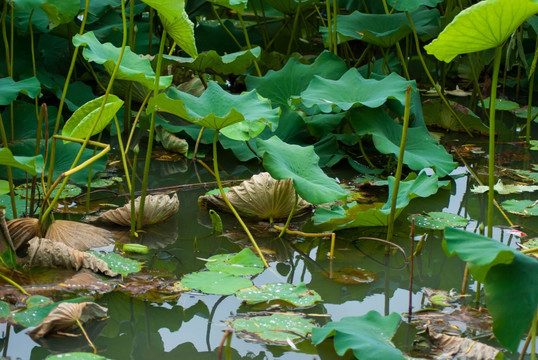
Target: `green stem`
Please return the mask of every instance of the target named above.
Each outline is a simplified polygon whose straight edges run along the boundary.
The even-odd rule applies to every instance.
[[[375,169],[376,167],[370,160],[366,153],[364,149],[360,135],[357,134],[357,137],[360,150],[365,160],[371,168]]]
[[[288,228],[292,218],[295,212],[296,207],[298,203],[298,199],[299,199],[297,191],[293,191],[295,192],[295,200],[289,215],[285,224],[283,228],[278,237],[281,238]]]
[[[12,280],[2,274],[0,274],[0,277],[15,287],[25,295],[28,296],[30,296],[30,294],[23,288],[18,284]]]
[[[526,143],[529,144],[530,142],[531,130],[532,106],[533,92],[535,73],[536,64],[538,59],[538,38],[537,36],[535,47],[535,52],[532,64],[531,65],[531,73],[529,77],[529,86],[528,105],[527,114],[526,135]]]
[[[337,0],[333,0],[333,30],[332,34],[333,38],[333,53],[338,56],[337,52],[338,48],[338,42],[337,23],[337,17],[338,9]]]
[[[4,45],[4,49],[6,61],[6,65],[7,73],[11,74],[10,62],[9,53],[10,55],[9,48],[9,43],[7,37],[7,32],[5,22],[6,17],[7,13],[7,9],[8,1],[4,1],[4,3],[0,20],[2,28],[2,36]]]
[[[129,176],[129,172],[127,164],[126,156],[126,152],[124,148],[123,143],[122,137],[120,131],[119,123],[116,115],[114,115],[114,120],[118,139],[118,143],[120,147],[120,152],[124,169],[125,175],[126,180],[129,191],[131,191],[132,186],[131,183]]]
[[[417,53],[427,76],[438,95],[454,117],[471,138],[473,135],[469,130],[452,107],[435,82],[430,73],[423,57],[420,49],[420,45],[417,32],[413,21],[411,17],[406,10],[406,15],[412,29],[415,41]]]
[[[325,0],[326,4],[327,22],[327,27],[328,31],[327,40],[328,51],[332,53],[332,46],[333,48],[332,41],[333,43],[332,28],[332,20],[330,4],[329,0]]]
[[[538,321],[538,311],[536,311],[534,316],[533,318],[533,322],[531,328],[530,335],[531,333],[531,360],[536,360],[536,340]]]
[[[10,194],[12,209],[14,220],[18,217],[17,213],[15,197],[13,180],[11,166],[6,166],[6,170],[8,179]],[[0,114],[0,134],[2,142],[4,148],[8,149],[8,141],[4,126],[2,118]]]
[[[397,198],[401,176],[402,175],[403,163],[406,141],[410,115],[411,87],[412,86],[408,85],[406,91],[406,96],[404,116],[404,121],[402,130],[402,134],[399,152],[397,170],[395,175],[395,179],[394,186],[392,194],[391,209],[389,216],[387,236],[387,241],[392,241],[393,232]]]
[[[61,117],[65,100],[69,85],[70,80],[74,70],[78,52],[80,47],[75,47],[71,60],[70,66],[66,77],[62,94],[58,108],[57,116],[54,128],[53,135],[58,133],[60,124]],[[86,0],[84,9],[83,18],[79,31],[79,35],[83,34],[87,18],[89,5],[90,0]],[[48,175],[47,182],[47,188],[49,187],[52,181],[53,174],[54,170],[54,157],[51,156],[50,159]]]
[[[213,13],[217,19],[222,28],[230,37],[238,47],[240,50],[242,47],[240,43],[233,33],[225,26],[220,16],[219,16],[214,4],[212,3],[211,2],[211,6]]]
[[[242,27],[244,35],[248,50],[251,50],[252,48],[248,34],[248,32],[241,14],[237,12],[237,15]],[[262,74],[258,64],[256,60],[254,58],[253,61],[258,77],[262,77]]]
[[[246,225],[231,203],[230,203],[222,186],[218,166],[217,149],[217,145],[219,132],[218,129],[215,133],[213,141],[213,164],[215,176],[220,193],[224,201],[236,218],[241,225],[261,259],[265,267],[269,267],[267,262],[251,233]]]
[[[297,27],[298,20],[300,12],[301,4],[301,0],[298,0],[298,4],[295,15],[292,27],[290,38],[288,43],[287,54],[288,55],[292,54],[291,53],[292,44],[294,40]]]
[[[494,190],[495,173],[494,175],[495,165],[495,106],[497,93],[498,75],[500,68],[502,49],[502,44],[496,48],[493,69],[491,89],[490,99],[489,134],[489,147],[488,170],[488,184],[489,188],[488,193],[488,204],[487,221],[488,227],[487,236],[492,238],[493,228]]]
[[[148,144],[145,158],[143,178],[141,192],[141,197],[139,205],[139,209],[137,225],[137,229],[141,229],[143,225],[142,223],[144,211],[145,201],[147,190],[148,179],[152,148],[155,131],[156,117],[156,111],[152,111],[151,124],[149,130]],[[159,49],[157,60],[157,65],[155,73],[155,79],[153,95],[154,99],[158,95],[159,89],[160,76],[162,65],[162,61],[164,50],[164,46],[166,39],[166,29],[163,27],[163,32],[160,40]],[[135,206],[133,202],[131,206]]]
[[[135,189],[136,173],[136,169],[137,159],[139,151],[139,147],[137,145],[134,149],[133,154],[132,177],[131,181],[132,185],[130,188],[131,213],[131,220],[130,237],[132,238],[136,236],[136,224],[137,224],[135,204]]]

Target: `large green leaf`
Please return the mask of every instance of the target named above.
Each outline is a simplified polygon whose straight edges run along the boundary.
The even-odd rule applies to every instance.
[[[16,120],[13,124],[14,129],[13,130],[14,139],[18,141],[25,139],[35,139],[37,136],[37,122],[35,110],[35,104],[21,100],[17,100],[12,103],[13,107],[13,115]],[[8,137],[11,134],[10,107],[6,107],[2,114],[2,118],[5,130]],[[48,122],[49,134],[53,133],[55,121],[50,121],[50,119],[56,119],[57,113],[57,108],[51,105],[47,107],[49,121]],[[45,133],[44,129],[42,128],[41,138],[43,138]]]
[[[273,178],[280,180],[289,179],[293,179],[293,185],[298,194],[305,200],[313,204],[319,204],[334,201],[340,199],[346,195],[345,191],[338,185],[334,179],[328,177],[318,165],[319,157],[315,152],[313,146],[302,147],[297,145],[291,145],[284,142],[277,137],[274,136],[266,140],[256,139],[256,143],[259,150],[259,154],[263,156],[263,164],[265,169],[270,173]]]
[[[131,273],[135,273],[140,271],[143,265],[141,262],[125,257],[113,252],[105,253],[97,252],[93,251],[89,251],[89,252],[105,262],[106,262],[111,271],[125,276]]]
[[[264,265],[260,258],[253,253],[248,247],[235,254],[223,254],[215,255],[209,258],[206,267],[211,271],[218,271],[233,275],[244,276],[250,276],[260,274],[264,269]]]
[[[0,148],[0,165],[4,165],[18,168],[32,175],[36,175],[37,173],[42,171],[43,165],[43,157],[40,155],[31,157],[21,156],[13,156],[12,152],[7,148]]]
[[[189,288],[198,290],[208,294],[230,295],[243,288],[247,288],[252,286],[252,283],[249,279],[220,272],[208,271],[202,271],[200,272],[188,274],[183,277],[181,281],[183,285]]]
[[[408,85],[416,92],[416,85],[414,81],[407,81],[396,73],[392,73],[381,80],[365,79],[354,67],[348,71],[338,80],[325,79],[315,75],[306,90],[301,93],[300,98],[303,104],[308,108],[316,106],[324,113],[337,112],[340,110],[346,111],[356,105],[362,105],[372,108],[376,108],[384,104],[389,98],[398,100],[403,105],[405,104],[406,90]]]
[[[337,31],[339,35],[339,43],[355,39],[363,41],[376,46],[385,47],[390,47],[413,31],[405,14],[401,12],[397,12],[392,14],[371,14],[355,11],[348,15],[337,15]],[[430,9],[422,8],[410,14],[418,34],[433,34],[434,37],[439,27],[439,11],[436,9]],[[320,28],[326,40],[327,28]]]
[[[411,222],[414,217],[415,226],[421,227],[426,229],[441,230],[448,226],[453,227],[462,227],[467,226],[468,220],[458,215],[444,212],[430,212],[423,215],[419,215],[409,216],[408,219]]]
[[[408,129],[407,139],[405,149],[403,162],[413,170],[421,170],[424,168],[432,167],[438,175],[442,177],[450,173],[457,165],[450,154],[430,136],[428,130],[424,127],[416,127]],[[350,118],[353,126],[359,135],[371,134],[374,144],[378,151],[385,154],[393,154],[399,157],[399,152],[401,140],[402,126],[389,117],[387,113],[380,108],[372,109],[363,107],[352,111]]]
[[[5,180],[0,180],[0,195],[2,195],[8,193],[10,190],[9,186],[9,182]]]
[[[528,18],[538,12],[538,3],[531,0],[485,0],[477,3],[460,12],[435,40],[424,47],[428,53],[445,62],[449,62],[457,55],[485,50],[499,46]]]
[[[214,49],[200,54],[195,58],[188,58],[164,55],[164,59],[178,62],[180,66],[188,68],[200,73],[228,74],[241,75],[252,65],[254,61],[260,57],[261,51],[261,47],[255,47],[252,49],[223,55],[219,55]]]
[[[394,8],[399,11],[409,11],[409,12],[417,10],[420,6],[424,6],[435,7],[439,3],[444,0],[387,0],[388,4]]]
[[[40,6],[42,10],[46,13],[49,19],[49,28],[52,29],[58,25],[68,23],[72,21],[79,11],[80,5],[80,0],[49,0]]]
[[[515,250],[493,239],[461,230],[446,227],[443,243],[444,248],[449,256],[456,253],[464,261],[468,262],[470,272],[478,281],[485,284],[486,303],[493,320],[493,331],[500,343],[512,351],[516,351],[522,337],[528,328],[538,307],[538,261]]]
[[[168,33],[176,43],[182,49],[191,57],[196,57],[198,54],[196,47],[194,36],[194,26],[185,11],[185,0],[141,0],[156,10],[163,25],[166,29]]]
[[[46,0],[12,0],[12,1],[15,6],[15,10],[31,10],[36,8],[40,6],[44,3],[48,1]]]
[[[91,134],[89,132],[97,118],[104,99],[104,95],[88,102],[73,113],[62,129],[62,135],[79,139],[84,139],[100,133],[109,123],[117,112],[122,106],[124,102],[116,96],[112,94],[110,94],[107,99],[105,106],[102,113]]]
[[[116,64],[120,54],[121,48],[116,47],[110,43],[101,44],[93,32],[88,32],[83,35],[76,34],[73,38],[73,44],[78,47],[84,45],[86,46],[83,51],[83,55],[87,60],[103,65],[109,74],[111,74]],[[148,59],[139,56],[128,48],[126,48],[123,55],[116,77],[117,79],[124,80],[136,81],[151,89],[154,87],[155,79],[155,74]],[[172,83],[172,76],[161,76],[159,79],[159,88],[166,88]]]
[[[63,360],[67,359],[72,360],[107,360],[107,358],[103,356],[97,355],[92,353],[80,352],[68,352],[70,353],[66,353],[49,356],[45,359],[50,360]]]
[[[538,216],[538,205],[536,201],[528,200],[507,200],[503,202],[502,201],[501,206],[507,211],[521,215],[528,216]]]
[[[264,341],[280,344],[288,345],[290,341],[300,341],[306,338],[309,333],[315,328],[315,324],[310,320],[305,318],[301,315],[276,313],[271,315],[265,315],[249,317],[240,317],[228,322],[237,333],[246,333],[250,337],[258,338]]]
[[[326,339],[330,337],[334,337],[334,347],[338,355],[343,356],[348,350],[352,350],[356,358],[363,360],[377,360],[381,359],[402,360],[405,358],[399,349],[395,348],[391,340],[400,322],[400,315],[396,313],[392,313],[384,317],[374,311],[370,311],[366,315],[355,317],[345,317],[337,322],[330,322],[321,328],[314,328],[312,331],[312,344],[319,345]]]
[[[263,285],[260,289],[255,287],[243,289],[236,293],[236,297],[248,304],[267,303],[277,300],[286,302],[296,306],[303,307],[312,306],[317,302],[323,301],[322,300],[321,296],[316,292],[307,288],[305,284],[302,282],[296,286],[286,283],[271,283]]]
[[[172,88],[165,94],[161,93],[157,97],[150,99],[147,109],[148,113],[155,110],[170,113],[192,122],[210,129],[221,130],[222,134],[234,140],[247,140],[258,135],[263,129],[263,125],[255,124],[257,121],[276,129],[280,109],[272,109],[268,100],[259,97],[255,90],[239,95],[234,95],[225,91],[215,82],[211,81],[206,90],[199,98]],[[230,126],[241,122],[236,127]]]
[[[32,98],[36,97],[40,89],[40,84],[36,77],[29,78],[16,82],[10,77],[0,78],[0,105],[7,105],[14,101],[20,92],[25,94]]]
[[[292,96],[298,96],[302,91],[306,89],[313,77],[317,75],[323,78],[336,80],[342,76],[347,70],[347,66],[343,60],[330,52],[322,52],[315,60],[313,64],[308,65],[302,64],[293,58],[290,58],[284,67],[278,71],[269,71],[263,77],[247,76],[246,81],[246,85],[249,90],[255,89],[262,96],[270,99],[273,104],[288,107],[288,99]]]
[[[3,301],[0,301],[0,319],[6,319],[11,316],[11,310],[9,304]]]

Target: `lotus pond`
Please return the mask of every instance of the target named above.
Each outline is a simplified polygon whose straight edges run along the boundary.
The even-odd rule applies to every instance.
[[[132,358],[259,359],[536,359],[536,330],[538,326],[538,200],[538,156],[537,107],[533,96],[538,49],[538,4],[533,0],[325,0],[135,0],[2,0],[0,22],[0,245],[0,346],[5,359],[128,359]]]

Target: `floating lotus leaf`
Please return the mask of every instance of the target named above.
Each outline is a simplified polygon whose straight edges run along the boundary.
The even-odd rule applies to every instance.
[[[295,192],[292,179],[282,180],[276,180],[266,172],[252,176],[249,180],[244,181],[239,185],[231,188],[226,194],[228,199],[241,215],[253,217],[266,220],[271,219],[283,219],[288,217],[295,201]],[[229,212],[230,210],[223,200],[220,194],[200,196],[198,200],[199,205],[206,208],[215,208],[220,210]],[[311,209],[312,205],[299,197],[298,203],[296,207],[295,215],[302,215]]]
[[[308,289],[305,284],[301,282],[296,286],[286,283],[272,283],[266,284],[259,288],[253,287],[239,290],[236,294],[237,298],[249,304],[266,303],[273,301],[283,301],[294,306],[305,307],[313,306],[316,303],[322,301],[321,296],[316,291]]]
[[[530,216],[538,216],[538,201],[526,200],[508,200],[501,203],[501,205],[504,209],[508,211],[519,215]]]
[[[112,277],[119,275],[110,270],[106,263],[92,254],[83,252],[72,248],[65,244],[48,239],[35,237],[28,242],[29,245],[27,253],[26,264],[29,266],[58,267],[63,268],[71,268],[77,270],[84,268],[90,269],[95,272],[99,272]]]
[[[416,226],[428,229],[439,230],[443,230],[446,226],[457,227],[462,227],[467,226],[468,220],[458,215],[449,213],[441,212],[432,212],[422,215],[418,215],[414,216]],[[407,220],[412,221],[413,216],[409,216]]]
[[[165,220],[169,218],[177,212],[179,208],[179,200],[176,193],[171,197],[165,194],[153,195],[146,196],[142,221],[142,225],[151,225]],[[123,226],[130,226],[131,222],[131,202],[129,202],[124,206],[117,209],[107,211],[99,216],[96,221],[107,223],[111,223]],[[138,218],[140,199],[139,197],[135,199],[135,208],[136,218]]]
[[[135,273],[140,271],[142,267],[143,263],[129,258],[125,257],[113,252],[105,253],[92,252],[88,252],[106,263],[112,271],[125,276],[131,273]]]
[[[28,333],[34,340],[40,338],[44,337],[50,334],[67,331],[78,327],[77,322],[84,323],[93,319],[101,319],[107,316],[108,309],[92,302],[84,302],[82,303],[62,303],[52,310],[46,318],[34,329]]]
[[[113,236],[110,231],[88,224],[78,222],[63,220],[54,220],[47,230],[45,237],[49,239],[63,243],[77,250],[84,251],[93,248],[105,246],[113,242],[109,239]]]
[[[345,266],[333,271],[331,280],[345,284],[368,284],[374,282],[378,278],[376,274],[368,270],[363,269],[351,266]]]

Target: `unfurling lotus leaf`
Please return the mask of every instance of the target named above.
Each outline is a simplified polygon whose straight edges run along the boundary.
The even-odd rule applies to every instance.
[[[239,185],[231,188],[226,194],[227,198],[241,215],[267,220],[276,219],[283,219],[288,217],[293,207],[295,200],[295,192],[292,179],[282,180],[276,180],[266,172],[252,176],[249,180],[244,181]],[[199,197],[198,203],[201,207],[208,208],[214,208],[220,210],[230,212],[220,193],[215,195],[206,195]],[[295,212],[295,216],[302,215],[311,209],[313,205],[299,197]]]
[[[93,302],[73,303],[64,302],[60,304],[49,313],[37,327],[28,333],[33,339],[38,339],[51,334],[68,331],[72,329],[78,328],[77,322],[81,323],[85,323],[93,319],[101,319],[106,317],[108,309]]]
[[[144,212],[142,220],[142,226],[154,224],[165,220],[177,213],[179,206],[179,200],[176,193],[171,197],[165,194],[153,195],[146,196],[144,207]],[[106,211],[94,220],[98,222],[110,223],[125,226],[130,226],[131,222],[131,202],[129,202],[124,206],[117,209]],[[141,197],[135,198],[135,207],[136,219],[138,217],[140,202]]]
[[[92,254],[76,250],[63,243],[43,238],[35,237],[27,243],[29,245],[25,261],[27,266],[39,266],[46,267],[71,268],[77,271],[82,268],[90,269],[95,272],[100,272],[108,276],[113,277],[119,274],[111,271],[107,263]]]

